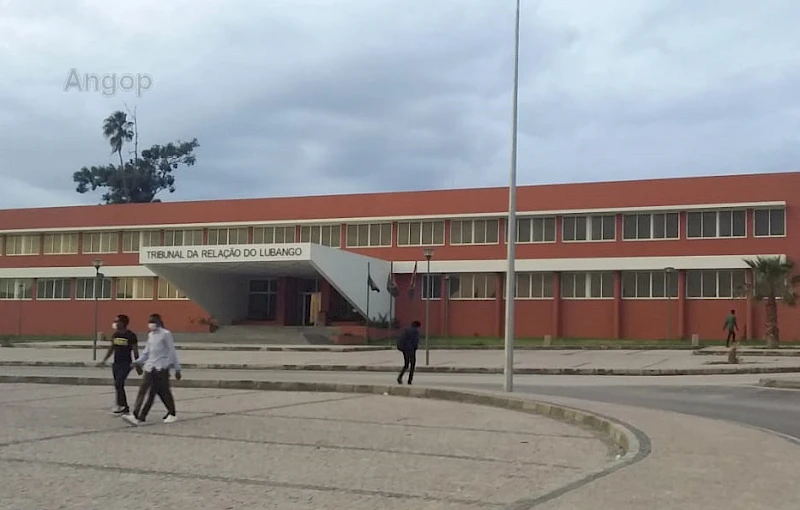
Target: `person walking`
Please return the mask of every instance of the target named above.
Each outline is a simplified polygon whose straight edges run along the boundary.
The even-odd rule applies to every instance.
[[[735,313],[735,310],[732,309],[726,319],[723,326],[723,330],[727,331],[726,343],[726,347],[730,347],[730,344],[736,342],[736,332],[739,330],[737,320]]]
[[[404,365],[397,378],[398,384],[402,384],[403,376],[408,369],[408,375],[407,384],[412,384],[415,371],[416,359],[416,352],[419,346],[420,335],[419,330],[421,323],[418,321],[413,321],[410,327],[405,328],[398,339],[396,348],[402,352],[404,360]]]
[[[133,362],[135,366],[142,368],[144,373],[137,397],[133,413],[124,416],[125,420],[134,425],[144,424],[157,394],[165,406],[168,412],[163,419],[163,423],[173,423],[177,420],[175,403],[170,384],[170,369],[174,369],[176,379],[181,380],[181,369],[176,350],[172,333],[166,328],[160,315],[154,314],[149,317],[148,324],[149,330],[147,344],[141,355]]]
[[[138,339],[136,334],[128,329],[129,319],[128,315],[118,315],[113,319],[111,339],[109,347],[104,358],[99,362],[98,366],[104,366],[109,358],[114,355],[112,370],[116,395],[116,406],[111,410],[115,414],[122,415],[130,412],[126,395],[125,384],[132,367],[133,360],[139,356],[138,349]]]

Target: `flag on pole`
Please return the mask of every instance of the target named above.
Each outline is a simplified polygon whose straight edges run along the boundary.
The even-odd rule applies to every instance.
[[[368,270],[368,277],[367,284],[370,290],[373,291],[380,292],[379,288],[372,278],[369,269]]]
[[[398,289],[395,277],[393,270],[393,262],[391,262],[389,275],[387,277],[386,289],[392,297],[396,297],[398,293]]]
[[[414,296],[416,284],[417,274],[417,263],[415,260],[415,263],[411,277],[411,281],[409,287],[409,298],[413,298]]]

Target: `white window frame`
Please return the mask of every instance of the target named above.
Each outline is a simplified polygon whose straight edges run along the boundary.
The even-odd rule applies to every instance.
[[[562,216],[562,242],[567,243],[602,242],[615,242],[617,237],[617,214],[592,214],[566,215]],[[613,226],[613,236],[606,239],[605,225],[604,220],[611,217]],[[571,220],[574,220],[571,236],[567,236],[568,225]],[[592,238],[595,231],[600,231],[600,239],[595,239]],[[583,230],[583,238],[578,239],[578,234]],[[584,228],[578,228],[582,221]],[[567,238],[572,236],[572,239]]]
[[[112,282],[112,278],[99,278],[89,277],[87,278],[76,278],[74,286],[74,292],[75,300],[80,301],[93,301],[94,299],[95,282],[97,281],[98,301],[104,301],[111,300],[113,295]],[[83,297],[80,297],[79,289],[83,289]]]
[[[70,278],[39,278],[36,283],[36,301],[67,301],[72,300],[73,294],[73,280]],[[64,292],[66,290],[67,297],[64,297]],[[48,289],[48,284],[51,284],[51,289]],[[52,290],[52,293],[48,293],[47,290]],[[60,292],[56,292],[56,290],[60,290]]]
[[[116,279],[116,283],[114,295],[116,300],[125,301],[151,301],[155,299],[155,282],[153,277],[122,277]],[[128,290],[127,286],[128,281],[132,284],[133,297],[120,297],[120,290]],[[149,297],[146,296],[148,286],[150,295]]]
[[[397,223],[397,246],[444,246],[445,242],[445,220],[422,220],[420,221],[403,221]],[[439,234],[439,240],[437,240],[437,234]]]
[[[570,300],[607,300],[614,299],[614,274],[610,271],[580,271],[578,272],[567,272],[561,273],[560,290],[560,295],[561,299]],[[593,296],[595,284],[599,278],[600,289],[599,296]],[[565,295],[565,290],[570,287],[566,282],[572,278],[572,288],[571,295]],[[584,295],[578,295],[577,291],[582,285]],[[607,289],[610,289],[610,295],[604,295]]]
[[[516,220],[517,226],[516,237],[515,239],[517,244],[547,244],[556,243],[557,233],[557,216],[531,216],[529,217],[518,217]],[[541,239],[535,239],[534,233],[536,229],[534,228],[536,224],[540,224],[540,230],[542,234]],[[522,233],[526,231],[526,236],[528,240],[522,240]],[[503,230],[506,235],[506,242],[508,242],[507,232],[507,228]],[[551,230],[551,239],[548,239],[548,230]],[[553,228],[548,229],[548,225]]]
[[[516,281],[515,290],[515,299],[526,300],[552,300],[554,297],[554,287],[555,275],[551,272],[520,272],[515,274]],[[528,288],[524,294],[519,291],[524,288]],[[537,292],[533,291],[537,288]]]
[[[496,299],[496,283],[497,275],[494,273],[461,273],[457,274],[451,274],[449,279],[448,300],[460,300],[483,301]],[[454,295],[453,288],[453,283],[455,280],[459,281],[457,295]],[[476,297],[476,290],[484,289],[480,296]],[[468,286],[463,285],[468,282]],[[468,292],[463,291],[466,288]]]
[[[188,246],[203,246],[203,229],[196,229],[164,229],[163,246],[175,247]]]
[[[430,275],[426,274],[421,274],[419,284],[420,291],[419,295],[421,300],[428,300],[428,279],[429,277],[432,284],[430,295],[430,301],[442,300],[442,275],[431,273]]]
[[[704,210],[690,211],[686,212],[686,219],[685,223],[686,233],[685,238],[689,240],[706,239],[741,239],[746,238],[748,234],[747,217],[747,211],[744,209],[721,209],[717,210]],[[731,236],[724,236],[720,235],[721,213],[731,212]],[[744,215],[744,231],[742,235],[733,235],[734,215],[737,213]],[[705,214],[715,214],[715,235],[711,236],[705,234]],[[700,236],[692,236],[690,230],[690,220],[694,217],[699,217],[700,221]]]
[[[500,219],[496,218],[487,218],[485,219],[456,219],[450,220],[450,245],[454,245],[458,246],[465,245],[493,245],[500,244],[500,234],[501,228]],[[497,240],[489,240],[490,226],[492,224],[496,225],[495,232]],[[485,241],[478,242],[474,241],[480,232]],[[465,237],[463,232],[469,232],[469,241],[464,241]],[[454,235],[457,230],[458,235]]]
[[[76,232],[64,232],[62,233],[45,233],[42,237],[42,255],[71,255],[78,254],[79,234]]]
[[[143,248],[152,247],[159,247],[163,246],[162,230],[145,230],[140,232],[140,236],[139,249]]]
[[[753,210],[753,236],[757,238],[780,237],[786,237],[787,226],[786,209],[782,207],[780,208],[756,209]],[[782,224],[783,234],[773,234],[772,223],[773,223],[772,212],[780,212],[782,216]],[[758,234],[758,225],[757,218],[760,213],[767,213],[767,226],[768,234]]]
[[[296,226],[292,225],[277,225],[271,226],[259,226],[253,227],[253,244],[291,244],[296,242]]]
[[[678,272],[669,273],[663,271],[622,271],[621,276],[622,279],[621,298],[627,300],[648,299],[662,300],[671,299],[677,299],[679,293]],[[664,295],[657,295],[654,291],[654,283],[659,281],[664,291]],[[634,295],[625,295],[632,290]]]
[[[392,222],[376,222],[374,223],[354,223],[346,225],[346,248],[383,248],[392,246],[393,226]],[[351,244],[351,232],[355,232],[356,244]],[[366,240],[361,239],[366,236]],[[386,228],[388,224],[388,233]],[[366,232],[363,231],[366,226]]]
[[[686,270],[686,299],[699,300],[737,300],[746,299],[746,292],[741,295],[737,296],[737,288],[744,288],[746,281],[746,269],[720,269],[712,270]],[[703,296],[706,292],[706,282],[703,275],[715,273],[714,280],[714,296]],[[730,277],[731,296],[720,296],[720,287],[721,277]],[[693,278],[700,278],[700,296],[691,296],[692,287],[691,283]],[[740,275],[739,282],[736,281],[736,274]]]
[[[158,291],[156,297],[157,300],[166,301],[173,301],[188,300],[188,298],[184,292],[178,288],[171,282],[163,278],[158,278]]]
[[[222,227],[220,228],[211,228],[207,229],[207,239],[206,244],[214,246],[231,245],[242,245],[250,243],[250,232],[248,227]],[[234,242],[230,238],[235,237]],[[234,232],[234,236],[230,235]]]
[[[2,291],[0,294],[0,300],[7,301],[28,301],[33,299],[33,293],[34,281],[30,278],[0,278],[0,287]],[[3,297],[8,294],[12,297]],[[20,296],[20,290],[22,290],[22,294]],[[11,288],[9,293],[9,284]]]
[[[41,254],[42,244],[42,236],[38,234],[17,234],[13,235],[7,235],[5,239],[5,254],[8,256],[35,256]],[[10,241],[19,239],[21,243],[21,249],[19,253],[10,253],[9,250]]]
[[[622,241],[671,241],[680,239],[680,212],[658,212],[654,213],[624,213],[622,219]],[[628,218],[634,218],[636,225],[634,237],[627,237],[628,232],[626,228]],[[647,235],[643,237],[643,233],[639,231],[641,226],[639,219],[642,217],[649,217],[649,222]],[[663,227],[664,237],[655,237],[655,226],[658,218],[660,220],[659,224],[663,222]],[[670,217],[674,218],[676,229],[674,233],[668,231],[669,219]]]
[[[86,232],[82,233],[82,247],[81,252],[84,254],[110,254],[119,252],[119,243],[120,239],[119,232],[113,231],[100,231],[96,232]],[[94,239],[98,239],[99,246],[96,250],[92,247]]]
[[[341,224],[322,224],[318,225],[302,225],[300,229],[300,242],[308,242],[333,248],[341,248],[341,242],[342,228]]]
[[[121,253],[139,253],[140,249],[141,243],[142,232],[136,231],[122,231],[121,248]]]

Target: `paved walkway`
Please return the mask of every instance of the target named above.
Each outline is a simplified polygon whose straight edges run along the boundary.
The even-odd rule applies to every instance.
[[[687,350],[562,350],[556,351],[515,351],[515,369],[518,373],[563,374],[589,375],[599,373],[626,375],[676,375],[699,374],[800,372],[800,357],[786,356],[744,356],[739,365],[727,365],[724,357],[696,355]],[[254,352],[185,350],[180,352],[180,361],[188,368],[317,370],[396,371],[402,364],[402,357],[396,350],[336,352],[258,351]],[[430,350],[430,365],[426,366],[424,349],[417,354],[417,368],[422,372],[502,373],[504,360],[502,351],[454,350]],[[92,363],[91,352],[83,349],[54,349],[16,347],[0,349],[0,366],[14,364],[41,364],[55,366],[65,366]],[[98,351],[99,360],[104,356],[105,348]]]
[[[166,426],[154,419],[164,412],[159,402],[152,411],[152,423],[135,429],[107,411],[114,393],[105,387],[8,384],[0,391],[0,498],[3,508],[118,509],[136,508],[251,509],[452,509],[505,508],[550,494],[614,462],[615,452],[593,432],[536,415],[460,403],[377,395],[175,389],[180,421]]]

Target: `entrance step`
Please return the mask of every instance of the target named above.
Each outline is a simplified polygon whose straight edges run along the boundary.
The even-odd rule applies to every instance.
[[[333,338],[338,332],[338,328],[332,327],[286,327],[244,324],[219,327],[214,333],[174,333],[176,343],[219,343],[242,344],[280,345],[330,345],[334,343]]]

